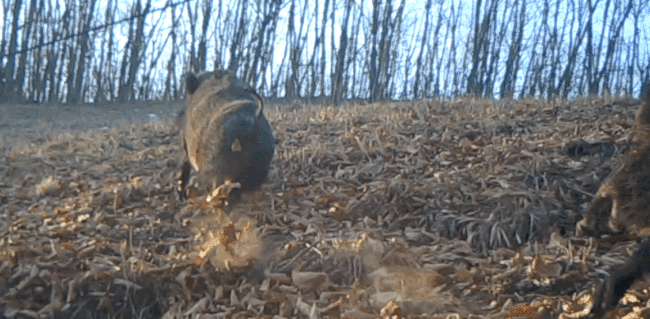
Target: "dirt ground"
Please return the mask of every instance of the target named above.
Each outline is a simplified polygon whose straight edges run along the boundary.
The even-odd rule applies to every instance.
[[[182,101],[176,102],[136,102],[132,104],[119,104],[115,103],[103,105],[77,105],[73,106],[65,105],[27,104],[18,105],[0,104],[0,136],[12,138],[17,137],[33,138],[42,134],[59,134],[63,132],[73,130],[106,129],[129,123],[158,119],[171,119],[182,106]]]
[[[0,105],[0,310],[0,318],[249,318],[582,318],[589,309],[593,286],[626,260],[639,244],[630,239],[575,237],[575,224],[603,179],[617,166],[629,143],[637,103],[584,99],[568,101],[491,101],[464,99],[443,102],[429,101],[362,105],[265,108],[277,141],[273,168],[262,190],[244,196],[243,202],[233,206],[207,202],[201,193],[183,203],[176,198],[174,178],[179,166],[179,133],[172,121],[182,102],[97,106]],[[649,310],[647,284],[639,283],[630,290],[613,316],[643,317]]]

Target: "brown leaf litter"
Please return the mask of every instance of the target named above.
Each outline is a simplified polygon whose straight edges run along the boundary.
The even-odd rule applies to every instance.
[[[276,155],[268,182],[260,192],[245,195],[241,203],[223,208],[222,203],[205,203],[205,193],[184,203],[177,201],[173,182],[180,158],[178,132],[171,120],[157,120],[83,132],[70,130],[57,135],[30,137],[5,136],[0,142],[0,213],[0,305],[6,318],[66,317],[227,318],[261,317],[358,318],[394,317],[435,318],[581,318],[588,311],[594,281],[621,264],[639,245],[634,242],[614,242],[574,236],[575,225],[605,177],[615,168],[629,148],[636,104],[585,98],[569,101],[493,101],[462,99],[444,102],[426,101],[403,103],[314,107],[288,111],[280,107],[266,111],[277,138]],[[626,294],[627,307],[619,307],[619,316],[647,313],[648,291],[639,288]]]

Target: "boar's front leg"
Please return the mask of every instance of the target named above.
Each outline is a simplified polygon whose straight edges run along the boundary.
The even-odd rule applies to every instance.
[[[593,298],[594,302],[590,314],[594,318],[603,318],[606,312],[614,308],[625,294],[628,288],[636,281],[642,278],[644,274],[650,272],[650,239],[646,239],[632,257],[627,261],[625,265],[611,275],[597,288]]]
[[[184,153],[183,160],[177,181],[177,190],[180,202],[186,199],[186,188],[190,177],[191,165],[188,158],[187,153],[187,146],[185,141],[183,139],[183,143]]]
[[[186,188],[189,178],[191,167],[191,165],[189,161],[185,161],[182,165],[177,181],[178,185],[177,189],[180,201],[181,200],[182,201],[186,199]]]

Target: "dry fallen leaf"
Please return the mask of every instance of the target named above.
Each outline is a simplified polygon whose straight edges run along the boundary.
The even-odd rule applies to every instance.
[[[384,314],[434,318],[583,317],[594,284],[617,267],[639,246],[635,242],[603,243],[573,236],[576,222],[600,183],[616,166],[631,133],[634,108],[589,97],[567,101],[459,99],[310,107],[288,110],[281,105],[265,108],[277,139],[275,159],[269,179],[259,192],[247,194],[235,206],[211,205],[191,186],[188,202],[177,202],[174,182],[181,154],[178,130],[169,119],[108,125],[95,123],[92,130],[76,130],[69,127],[38,134],[8,122],[6,127],[17,131],[0,141],[4,156],[0,157],[0,307],[5,317],[72,316],[96,317],[109,309],[114,316],[129,317],[225,316],[229,317],[302,316],[325,318],[375,318]],[[617,310],[620,317],[645,314],[649,291],[633,288],[629,293],[639,300]]]

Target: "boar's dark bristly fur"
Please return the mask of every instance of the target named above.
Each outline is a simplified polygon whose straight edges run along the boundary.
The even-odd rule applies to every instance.
[[[258,190],[267,177],[274,152],[274,139],[271,127],[263,112],[263,102],[260,96],[249,86],[238,79],[229,71],[217,71],[198,75],[188,75],[186,82],[188,95],[185,109],[180,113],[177,121],[182,127],[182,145],[185,155],[179,179],[180,198],[184,198],[191,167],[199,173],[199,191],[209,192],[226,182],[239,182],[241,186],[239,192]]]
[[[642,91],[641,104],[636,119],[637,125],[632,144],[621,167],[603,182],[584,215],[583,219],[577,224],[577,235],[585,234],[595,236],[605,233],[624,233],[631,237],[646,238],[641,247],[626,264],[610,275],[603,283],[598,286],[594,295],[594,303],[590,314],[591,318],[602,318],[606,312],[614,308],[630,286],[637,280],[650,271],[650,228],[650,83],[647,83]]]
[[[650,211],[640,212],[650,207],[650,86],[650,82],[645,87],[638,113],[636,119],[637,123],[633,142],[621,166],[602,183],[584,215],[583,219],[577,224],[577,234],[597,236],[603,233],[616,233],[625,232],[638,237],[650,237]]]

